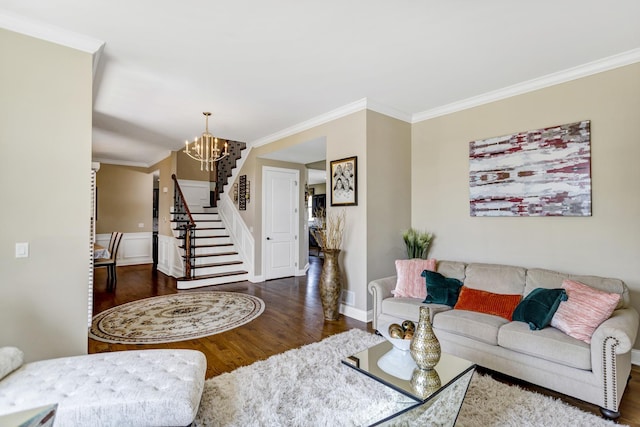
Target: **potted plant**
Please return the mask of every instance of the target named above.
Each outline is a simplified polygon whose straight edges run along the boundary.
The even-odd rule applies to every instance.
[[[411,259],[417,258],[426,259],[433,237],[433,233],[423,232],[419,231],[413,228],[410,228],[402,234],[406,246],[408,258]]]

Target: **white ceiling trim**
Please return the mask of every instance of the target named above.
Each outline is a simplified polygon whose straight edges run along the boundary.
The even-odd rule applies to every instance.
[[[77,33],[58,27],[40,22],[33,21],[24,17],[3,11],[0,15],[0,27],[11,31],[29,36],[82,51],[93,55],[93,73],[95,74],[97,67],[105,42],[82,34]]]
[[[595,74],[635,63],[640,62],[640,48],[625,52],[555,73],[537,78],[480,95],[422,112],[414,114],[411,123],[415,123],[486,104],[548,87]]]
[[[139,162],[135,162],[120,160],[116,160],[104,158],[92,158],[92,162],[97,162],[103,164],[107,164],[123,166],[139,167],[143,168],[147,168],[158,162],[147,164]],[[167,157],[169,157],[165,155],[161,160]]]
[[[256,147],[268,144],[303,131],[307,130],[320,125],[362,110],[367,108],[367,98],[363,98],[359,100],[333,110],[316,117],[267,136],[254,141],[248,144],[249,146]]]
[[[292,135],[332,121],[359,111],[367,109],[410,123],[412,118],[411,114],[371,101],[366,98],[355,101],[306,121],[254,141],[248,144],[253,147],[257,147],[268,144]]]
[[[371,101],[367,101],[366,108],[370,110],[408,123],[411,123],[412,119],[412,115],[408,113]]]

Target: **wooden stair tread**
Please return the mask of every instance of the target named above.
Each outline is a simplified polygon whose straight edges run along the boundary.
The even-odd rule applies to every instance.
[[[217,244],[197,245],[192,245],[191,247],[192,249],[199,248],[207,248],[222,247],[233,246],[233,243],[219,243],[221,244]],[[182,245],[178,247],[185,250],[185,247],[186,246]]]
[[[215,220],[208,219],[204,220],[194,220],[194,223],[222,223],[222,220]],[[184,220],[180,219],[171,219],[170,222],[175,223],[189,223],[191,222],[187,219]]]
[[[176,279],[179,281],[191,281],[196,280],[216,278],[234,276],[239,275],[243,275],[249,273],[246,271],[239,270],[237,271],[233,271],[221,273],[200,276],[191,278],[189,277],[183,277]]]
[[[196,258],[214,257],[219,256],[238,255],[238,252],[220,252],[222,253],[204,254],[194,255],[191,257]],[[183,258],[186,256],[182,255],[182,259]]]

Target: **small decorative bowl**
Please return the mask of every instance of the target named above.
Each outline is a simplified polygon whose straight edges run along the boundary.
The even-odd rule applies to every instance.
[[[408,351],[410,346],[411,340],[409,339],[404,339],[392,338],[389,334],[388,329],[389,331],[389,324],[383,324],[378,330],[383,337],[387,340],[397,349],[403,351]]]

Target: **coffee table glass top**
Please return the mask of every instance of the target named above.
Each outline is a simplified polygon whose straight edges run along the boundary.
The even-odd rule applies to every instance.
[[[445,414],[450,412],[454,423],[463,400],[475,366],[472,362],[444,353],[435,368],[427,371],[419,369],[413,360],[409,351],[403,351],[395,348],[390,342],[386,341],[355,354],[341,362],[411,398],[414,403],[398,409],[396,413],[378,423],[386,422],[392,419],[396,422],[401,414],[403,418],[409,417],[416,419],[422,416],[431,417],[429,411]],[[429,409],[434,405],[442,405],[443,401],[453,408],[448,411],[440,408],[436,411]],[[447,394],[446,398],[440,399],[439,394]],[[446,422],[440,425],[450,425]]]

